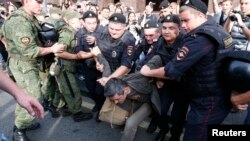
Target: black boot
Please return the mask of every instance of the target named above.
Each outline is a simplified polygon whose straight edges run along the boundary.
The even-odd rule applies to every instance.
[[[64,117],[66,117],[72,115],[72,111],[71,113],[67,106],[65,106],[59,109],[59,113]]]
[[[58,110],[53,104],[49,104],[48,109],[50,111],[52,118],[56,118],[60,116],[60,114]]]
[[[157,135],[155,139],[155,141],[164,141],[165,139],[165,135],[166,137],[167,131],[165,130],[160,130],[160,131]]]
[[[73,114],[73,120],[76,122],[85,121],[90,119],[94,117],[93,116],[92,113],[85,113],[81,111],[75,114]]]
[[[101,120],[99,118],[100,110],[98,110],[95,117],[95,121],[97,122],[101,122]]]
[[[155,118],[151,118],[153,119],[151,120],[149,125],[146,131],[147,131],[147,133],[151,134],[155,132],[157,128],[157,123]]]
[[[27,131],[19,129],[16,127],[14,127],[13,132],[13,141],[29,141],[31,140],[27,137],[26,132]]]
[[[29,126],[26,128],[25,129],[26,131],[35,130],[39,128],[40,128],[41,125],[39,124],[41,123],[35,122],[33,123]]]

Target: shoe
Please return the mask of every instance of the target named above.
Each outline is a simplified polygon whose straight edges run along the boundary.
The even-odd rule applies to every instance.
[[[66,117],[72,115],[72,111],[71,113],[67,107],[63,107],[59,109],[59,113],[64,117]]]
[[[29,126],[26,128],[25,129],[26,131],[35,130],[41,127],[40,123],[36,122],[33,123]]]
[[[164,141],[165,139],[165,137],[167,133],[165,130],[160,130],[160,131],[157,135],[155,139],[155,141]]]
[[[50,111],[52,118],[56,118],[60,116],[60,114],[57,108],[51,104],[50,104],[48,108],[49,112]]]
[[[90,119],[94,117],[93,116],[92,113],[85,113],[81,111],[75,114],[73,114],[73,120],[76,122],[85,121]]]
[[[155,120],[153,119],[152,119],[146,131],[147,133],[151,134],[155,132],[157,128],[157,124]]]
[[[96,105],[92,108],[92,112],[97,112],[101,109],[100,106]]]
[[[43,100],[42,105],[44,109],[44,111],[48,111],[49,109],[49,102],[47,100]]]
[[[99,117],[100,110],[98,110],[95,117],[95,121],[99,123],[100,122],[102,121],[100,120]]]
[[[15,126],[13,130],[14,131],[13,136],[13,141],[29,141],[31,140],[27,137],[26,132],[27,131],[19,129]]]

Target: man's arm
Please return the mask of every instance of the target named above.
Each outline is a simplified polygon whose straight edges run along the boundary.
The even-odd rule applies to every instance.
[[[39,52],[38,56],[42,56],[52,53],[59,53],[63,51],[65,47],[64,46],[63,44],[55,43],[53,46],[49,47],[41,47],[39,48]]]
[[[233,105],[237,105],[248,104],[250,103],[250,91],[245,92],[240,94],[241,93],[234,93],[236,92],[232,93],[231,97],[231,101]]]
[[[220,10],[219,5],[217,0],[212,0],[212,4],[214,12],[214,13],[218,13]]]
[[[22,90],[8,77],[0,70],[0,80],[1,78],[0,85],[0,89],[4,90],[5,91],[14,97],[17,102],[20,106],[24,108],[33,116],[41,119],[44,118],[44,111],[42,105],[36,99],[32,97],[27,94]]]
[[[145,76],[150,77],[165,79],[170,79],[170,78],[165,76],[165,72],[164,67],[162,67],[155,69],[149,69],[151,68],[147,65],[145,65],[141,68],[140,73]]]

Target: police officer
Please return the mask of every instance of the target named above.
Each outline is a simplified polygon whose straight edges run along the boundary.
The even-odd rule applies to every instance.
[[[171,80],[159,80],[158,85],[161,82],[163,86],[159,87],[159,93],[161,101],[161,115],[156,115],[155,119],[151,121],[156,120],[161,131],[157,135],[155,141],[164,141],[166,134],[170,128],[171,136],[170,141],[179,141],[183,128],[185,120],[188,107],[188,100],[187,95],[182,94],[186,92],[184,88],[180,82],[180,80],[175,81]],[[180,28],[181,24],[179,17],[172,14],[165,17],[162,22],[162,36],[159,40],[158,46],[158,50],[156,52],[156,56],[160,56],[163,66],[165,65],[174,58],[178,51],[182,46],[184,35]],[[168,112],[172,103],[173,103],[173,107],[171,113],[171,119],[168,118]],[[168,124],[171,122],[172,124],[171,129]]]
[[[43,48],[41,43],[38,38],[38,32],[40,29],[38,22],[34,16],[36,14],[40,14],[42,10],[42,0],[24,0],[23,3],[23,7],[16,11],[8,18],[3,26],[3,34],[6,40],[8,48],[8,52],[10,56],[9,65],[10,69],[14,76],[19,87],[23,89],[39,100],[41,96],[40,85],[38,65],[37,62],[39,57],[46,55],[50,53],[55,53],[60,52],[64,50],[63,44],[56,43],[51,47]],[[29,140],[26,134],[26,129],[34,129],[38,128],[40,124],[33,124],[34,117],[29,115],[26,110],[17,105],[15,113],[16,112],[14,132],[13,141],[27,141]],[[12,27],[18,27],[20,30],[14,30],[16,29]]]
[[[159,7],[160,11],[160,15],[158,21],[159,24],[161,24],[164,18],[171,13],[171,9],[169,7],[170,4],[169,4],[168,0],[164,0],[160,3]]]
[[[136,72],[137,71],[139,71],[142,66],[147,63],[147,61],[151,59],[154,55],[157,49],[158,42],[157,42],[159,38],[161,35],[159,28],[159,24],[155,21],[147,21],[145,25],[143,31],[144,29],[144,36],[141,40],[138,46],[137,48],[136,46],[135,56],[137,59],[135,65]]]
[[[126,29],[126,20],[125,16],[119,13],[115,13],[110,16],[109,20],[109,24],[107,28],[108,29],[103,29],[102,35],[100,37],[97,41],[97,44],[99,48],[102,55],[104,56],[107,61],[109,65],[111,70],[111,74],[109,76],[105,76],[97,80],[103,87],[109,79],[115,77],[119,77],[125,74],[129,73],[133,63],[135,47],[135,39],[131,33],[127,30]],[[99,103],[102,105],[105,99],[105,98],[102,93],[100,100],[102,97],[102,101]],[[107,31],[109,32],[104,32]]]
[[[102,105],[98,105],[99,101],[98,95],[102,95],[103,91],[103,89],[97,84],[96,80],[102,76],[101,72],[96,69],[96,64],[94,59],[93,56],[89,56],[89,57],[83,60],[79,60],[77,61],[76,74],[79,84],[80,89],[84,92],[84,88],[82,87],[87,87],[88,90],[91,98],[95,101],[96,104],[91,111],[96,112],[100,109]],[[83,15],[81,19],[83,20],[85,26],[82,28],[77,32],[77,41],[76,52],[82,51],[85,52],[90,52],[90,48],[93,48],[96,44],[96,39],[98,39],[102,31],[102,29],[99,25],[98,18],[96,14],[94,12],[90,11],[86,11]],[[85,80],[82,79],[85,78]]]
[[[75,61],[76,59],[80,59],[77,54],[74,54],[74,48],[76,45],[76,39],[75,35],[76,31],[80,29],[81,26],[79,18],[81,17],[79,13],[75,11],[70,10],[66,10],[63,16],[64,19],[67,24],[67,26],[65,26],[60,30],[59,35],[59,43],[63,43],[67,50],[61,53],[56,53],[55,55],[58,59],[58,63],[61,67],[61,70],[59,74],[54,77],[56,77],[56,81],[60,91],[66,103],[69,110],[73,115],[73,120],[76,122],[92,119],[92,114],[90,113],[84,113],[81,108],[82,100],[81,93],[76,81],[75,75]]]
[[[230,92],[222,80],[219,67],[221,66],[220,61],[224,58],[226,53],[233,49],[231,36],[224,31],[224,29],[219,26],[212,20],[206,17],[207,7],[202,1],[193,0],[189,0],[184,2],[180,9],[180,18],[182,22],[182,27],[187,33],[184,40],[184,44],[175,57],[162,68],[150,70],[148,66],[143,66],[140,72],[146,76],[152,76],[162,78],[177,80],[182,77],[184,86],[186,87],[190,98],[190,110],[187,116],[187,121],[184,136],[184,141],[192,141],[196,140],[203,141],[207,141],[207,125],[214,124],[220,124],[228,114],[231,108],[230,97]]]

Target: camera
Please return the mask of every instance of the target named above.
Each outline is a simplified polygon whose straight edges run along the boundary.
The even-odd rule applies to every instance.
[[[77,5],[77,8],[81,8],[81,5]]]
[[[228,18],[232,21],[237,21],[237,17],[234,15],[233,15]],[[235,10],[231,11],[235,14],[238,13],[240,14],[240,11]]]
[[[136,19],[135,21],[134,19],[132,22],[133,25],[136,25],[137,23]]]
[[[4,15],[6,14],[5,11],[1,11],[1,14]]]

